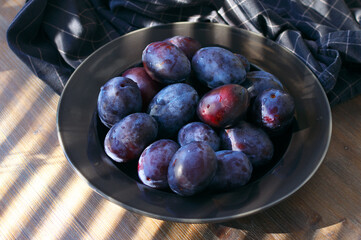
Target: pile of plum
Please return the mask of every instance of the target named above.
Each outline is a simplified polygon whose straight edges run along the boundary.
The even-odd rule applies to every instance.
[[[139,179],[146,185],[158,189],[169,189],[182,196],[190,196],[207,189],[216,192],[233,190],[248,183],[254,170],[269,163],[274,155],[274,145],[270,138],[280,136],[289,128],[294,117],[295,105],[292,97],[277,78],[268,72],[257,69],[252,71],[252,66],[244,56],[219,46],[202,47],[197,40],[184,36],[176,36],[147,45],[142,54],[142,64],[128,69],[119,76],[112,78],[101,87],[98,97],[97,109],[99,118],[108,129],[104,142],[105,153],[114,161],[120,163],[137,162]]]

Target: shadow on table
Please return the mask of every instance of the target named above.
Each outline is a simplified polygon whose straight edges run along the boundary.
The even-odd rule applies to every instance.
[[[336,219],[332,216],[322,215],[312,210],[307,203],[303,202],[302,197],[305,194],[309,194],[301,189],[298,193],[288,199],[277,205],[268,209],[250,216],[227,222],[220,223],[218,226],[216,223],[217,228],[221,227],[225,227],[246,232],[246,237],[243,239],[261,239],[267,235],[272,234],[283,234],[293,239],[313,239],[319,230],[323,229],[338,239],[337,236],[341,235],[346,223],[346,219]]]
[[[175,229],[180,228],[185,231],[193,226],[197,228],[184,233],[190,239],[267,239],[273,234],[284,237],[287,239],[314,239],[315,237],[328,236],[332,239],[338,239],[342,237],[350,236],[348,220],[344,218],[336,219],[334,215],[328,215],[315,212],[312,207],[311,203],[306,202],[307,195],[310,194],[308,190],[301,188],[295,195],[273,207],[252,215],[227,222],[206,224],[190,224],[167,222],[162,222],[153,240],[165,238],[171,236]]]

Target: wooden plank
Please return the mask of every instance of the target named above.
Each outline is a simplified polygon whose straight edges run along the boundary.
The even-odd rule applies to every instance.
[[[56,131],[56,111],[59,97],[30,71],[8,48],[5,37],[5,32],[12,19],[22,6],[23,1],[1,1],[0,8],[0,83],[0,233],[0,239],[173,239],[330,239],[360,239],[361,233],[361,157],[361,96],[333,108],[333,131],[331,145],[324,162],[309,182],[292,196],[274,207],[254,215],[229,222],[213,224],[188,224],[163,221],[142,216],[128,211],[108,201],[97,194],[74,171],[68,163],[59,144]]]

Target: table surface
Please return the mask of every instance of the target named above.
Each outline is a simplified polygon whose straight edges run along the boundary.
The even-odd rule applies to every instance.
[[[361,239],[361,229],[361,96],[332,108],[333,129],[330,147],[322,165],[312,178],[296,193],[276,206],[254,215],[228,222],[213,224],[191,224],[168,222],[147,217],[130,212],[98,195],[87,184],[72,168],[65,157],[57,137],[56,124],[56,113],[59,97],[27,68],[10,50],[6,41],[6,31],[11,21],[23,5],[23,1],[8,1],[2,0],[0,6],[0,37],[1,43],[0,68],[0,239],[181,239]]]

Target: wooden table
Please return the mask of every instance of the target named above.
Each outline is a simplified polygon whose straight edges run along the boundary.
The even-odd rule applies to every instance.
[[[7,45],[5,32],[11,21],[22,5],[22,1],[3,1],[0,7],[1,48],[0,61],[0,239],[150,239],[306,239],[361,239],[361,96],[332,108],[333,122],[333,132],[330,146],[324,162],[308,183],[292,196],[274,207],[260,213],[234,221],[214,224],[189,224],[166,222],[132,213],[105,199],[93,191],[87,184],[71,167],[63,153],[57,137],[56,126],[56,112],[59,96],[34,75],[29,70],[11,51]]]

